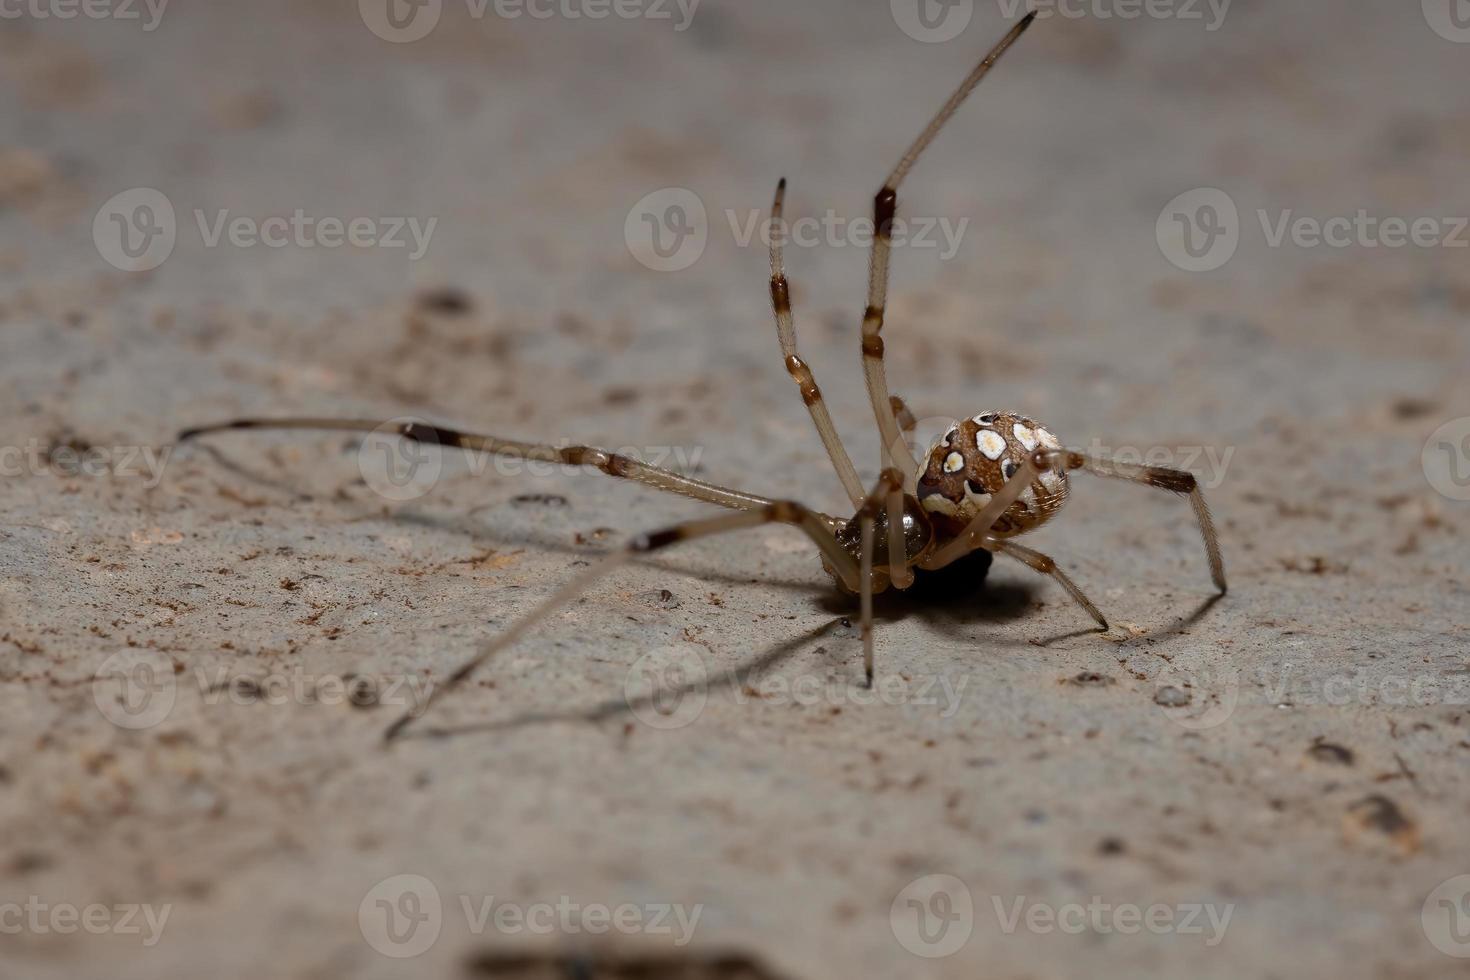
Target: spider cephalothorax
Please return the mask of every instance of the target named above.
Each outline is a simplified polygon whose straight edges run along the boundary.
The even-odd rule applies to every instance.
[[[1038,447],[1055,450],[1062,447],[1054,435],[1031,418],[1007,412],[986,412],[953,424],[931,447],[918,477],[917,496],[938,532],[949,535],[960,534]],[[1062,507],[1068,495],[1068,479],[1064,470],[1044,470],[990,529],[996,537],[1010,537],[1038,528]]]

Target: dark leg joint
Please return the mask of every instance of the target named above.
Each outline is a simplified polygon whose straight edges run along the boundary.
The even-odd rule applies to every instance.
[[[244,419],[230,422],[225,424],[205,426],[187,429],[180,432],[177,437],[177,442],[183,442],[191,440],[203,434],[220,431],[248,429],[261,427],[263,423],[258,420]]]
[[[604,473],[611,476],[625,478],[629,477],[633,464],[629,458],[615,454],[609,454],[605,462],[598,467]]]
[[[874,203],[874,216],[877,236],[887,241],[891,237],[892,225],[896,214],[897,202],[896,189],[885,186],[876,195]]]
[[[682,539],[685,535],[681,530],[675,528],[639,535],[629,545],[631,551],[640,552],[647,552],[666,547]]]
[[[430,425],[414,422],[403,424],[400,430],[400,435],[404,438],[417,442],[452,447],[460,447],[462,438],[460,434],[452,430]]]
[[[863,336],[861,342],[862,352],[865,357],[877,359],[882,359],[884,355],[884,343],[881,337],[875,334]]]
[[[1177,493],[1186,494],[1193,492],[1197,486],[1197,481],[1193,474],[1187,472],[1157,468],[1149,468],[1146,478],[1149,485]]]
[[[795,524],[800,522],[804,509],[801,505],[790,501],[777,501],[767,507],[766,512],[767,517],[774,522],[789,524]]]
[[[790,311],[790,305],[789,286],[785,276],[776,276],[771,278],[770,289],[773,305],[777,313],[784,314]]]

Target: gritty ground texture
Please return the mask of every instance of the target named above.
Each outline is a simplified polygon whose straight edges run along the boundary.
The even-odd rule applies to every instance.
[[[474,18],[456,1],[421,41],[382,41],[349,2],[179,4],[160,20],[6,18],[0,33],[0,753],[0,978],[295,977],[1445,977],[1464,970],[1464,880],[1470,869],[1470,686],[1465,503],[1433,488],[1420,458],[1431,432],[1470,413],[1470,266],[1463,246],[1270,243],[1281,217],[1451,218],[1466,214],[1470,47],[1434,31],[1418,4],[1236,2],[1223,20],[1047,17],[1011,52],[904,187],[902,214],[968,223],[956,251],[900,247],[886,335],[891,382],[924,421],[1007,408],[1040,418],[1071,446],[1163,452],[1202,476],[1219,520],[1232,590],[1215,604],[1189,507],[1165,492],[1078,475],[1067,510],[1027,542],[1056,556],[1113,620],[1101,635],[1055,584],[998,558],[986,590],[945,603],[879,603],[879,698],[863,697],[858,634],[800,534],[770,527],[674,549],[601,581],[435,709],[433,723],[458,734],[378,742],[403,703],[627,536],[712,509],[592,473],[529,473],[444,452],[429,479],[392,499],[373,489],[374,447],[347,433],[230,434],[174,449],[179,427],[249,413],[429,418],[515,437],[623,448],[713,480],[843,513],[846,503],[775,349],[761,240],[739,240],[785,174],[789,217],[859,219],[905,143],[1007,21],[988,3],[955,40],[924,44],[899,29],[888,4],[704,2],[691,19]],[[857,352],[867,253],[841,233],[787,251],[801,342],[867,482],[879,463]],[[300,209],[309,217],[437,220],[428,249],[253,244],[209,236],[223,212],[257,222]],[[1221,188],[1238,208],[1236,253],[1219,269],[1190,273],[1168,261],[1155,230],[1166,203],[1191,188]],[[175,250],[152,272],[119,272],[98,250],[93,218],[115,193],[155,188],[174,209]],[[708,246],[687,269],[655,272],[629,251],[639,199],[667,187],[691,190],[707,212]],[[598,917],[627,902],[621,929]]]

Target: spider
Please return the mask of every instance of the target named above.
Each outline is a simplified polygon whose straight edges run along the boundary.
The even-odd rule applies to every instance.
[[[1069,494],[1068,472],[1080,471],[1127,480],[1188,496],[1199,523],[1214,585],[1226,592],[1223,563],[1212,519],[1195,476],[1182,470],[1133,463],[1064,448],[1055,436],[1033,418],[1012,412],[986,412],[955,422],[930,446],[921,464],[904,439],[916,423],[901,399],[889,394],[884,365],[883,327],[897,189],[924,150],[998,60],[1035,19],[1034,11],[1016,24],[977,64],[904,154],[875,197],[868,297],[862,320],[861,347],[866,385],[880,436],[881,474],[866,491],[833,423],[811,369],[798,351],[780,235],[771,235],[770,288],[777,335],[786,368],[797,387],[854,510],[852,518],[832,517],[791,500],[772,499],[706,482],[593,447],[538,444],[455,430],[414,421],[396,427],[402,439],[507,457],[589,466],[606,474],[727,508],[733,513],[697,519],[642,534],[575,577],[461,664],[419,709],[403,714],[384,733],[389,742],[494,655],[518,641],[536,624],[623,563],[681,542],[769,524],[786,524],[800,529],[820,551],[823,566],[843,593],[859,596],[865,685],[874,679],[873,595],[891,588],[904,591],[946,569],[951,577],[983,574],[993,554],[1004,554],[1053,579],[1106,631],[1109,624],[1097,607],[1050,556],[1016,543],[1015,538],[1048,522],[1064,504]],[[180,442],[214,432],[249,429],[304,429],[372,432],[392,423],[321,418],[246,418],[184,430]],[[779,181],[770,215],[773,228],[782,219],[786,182]]]

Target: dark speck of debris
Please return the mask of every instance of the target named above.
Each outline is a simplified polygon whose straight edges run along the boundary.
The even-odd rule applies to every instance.
[[[365,677],[349,678],[349,684],[347,693],[349,702],[354,708],[364,708],[376,706],[379,702],[379,692],[377,684],[373,679]]]
[[[567,507],[569,502],[566,497],[557,494],[541,493],[528,493],[515,496],[511,499],[511,503],[516,506],[529,506],[533,505],[557,507]]]
[[[677,609],[681,606],[681,602],[675,594],[667,589],[658,589],[643,593],[643,598],[652,605],[667,610]]]
[[[1082,687],[1102,687],[1114,684],[1115,680],[1108,676],[1096,672],[1084,671],[1062,682]]]
[[[1352,804],[1344,817],[1344,832],[1350,841],[1355,838],[1364,830],[1373,830],[1385,835],[1405,854],[1416,852],[1420,845],[1420,834],[1417,825],[1405,815],[1394,801],[1380,794],[1372,794]]]
[[[640,393],[639,389],[628,387],[609,387],[603,393],[603,402],[608,405],[619,405],[632,404],[638,400]]]
[[[10,871],[17,875],[24,875],[45,870],[53,866],[54,862],[50,856],[40,852],[32,851],[22,851],[14,856],[10,863]]]
[[[89,453],[94,446],[89,441],[72,435],[62,439],[56,439],[47,450],[47,457],[49,464],[68,475],[72,475],[80,468],[80,457]]]
[[[1410,397],[1403,397],[1394,401],[1392,407],[1393,414],[1398,420],[1413,420],[1423,418],[1436,413],[1438,406],[1434,402],[1423,399]]]
[[[1173,686],[1164,686],[1155,693],[1154,700],[1156,704],[1165,707],[1182,707],[1188,705],[1192,699],[1192,695],[1188,692]]]
[[[468,294],[454,287],[442,287],[421,293],[417,300],[417,307],[424,312],[446,315],[461,315],[471,312],[474,304]]]
[[[1348,766],[1352,766],[1355,760],[1354,753],[1348,748],[1317,738],[1307,751],[1308,756],[1318,762]]]
[[[1107,837],[1100,841],[1097,849],[1099,854],[1106,856],[1115,856],[1120,855],[1126,852],[1126,845],[1124,841],[1119,838],[1113,837]]]

